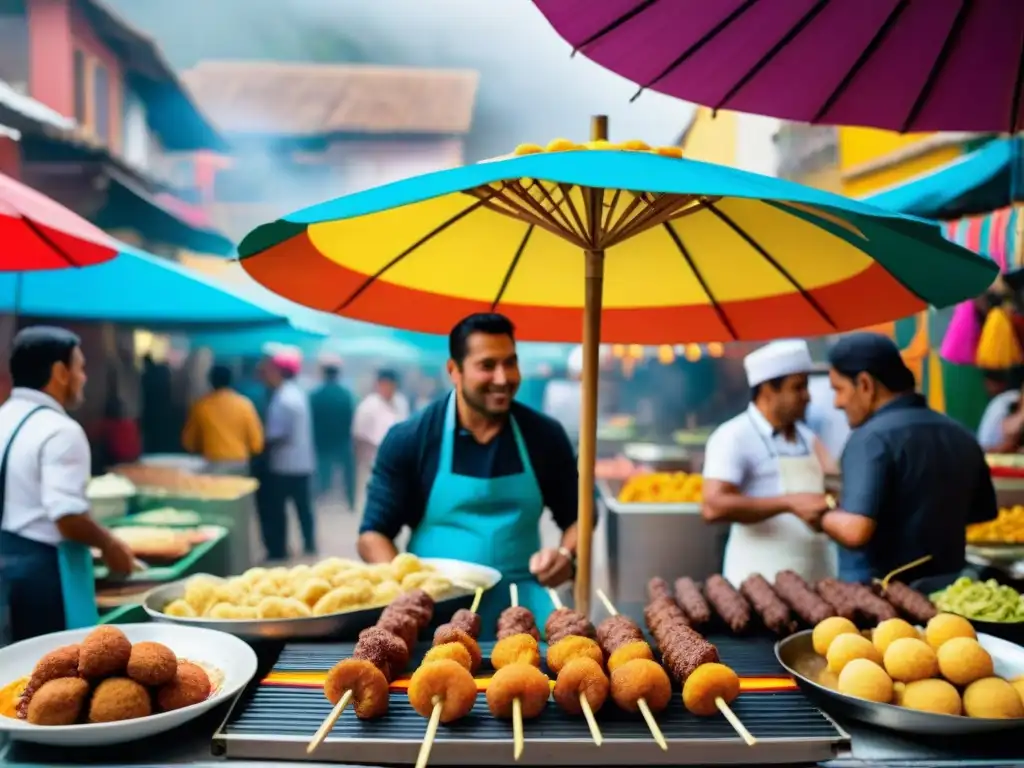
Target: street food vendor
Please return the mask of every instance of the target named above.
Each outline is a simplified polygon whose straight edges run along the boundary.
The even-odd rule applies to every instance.
[[[932,559],[906,575],[910,579],[959,571],[965,565],[965,529],[968,524],[993,519],[997,513],[996,497],[985,457],[973,435],[952,419],[929,408],[924,398],[915,392],[915,380],[892,340],[879,334],[857,333],[841,338],[829,353],[830,375],[837,407],[843,408],[853,430],[842,455],[843,490],[839,508],[824,513],[820,528],[840,545],[840,579],[867,582],[928,554]]]
[[[705,450],[702,516],[709,522],[731,522],[722,575],[737,586],[751,574],[759,573],[772,580],[777,571],[791,569],[812,581],[835,574],[835,549],[829,540],[814,530],[829,504],[825,491],[825,475],[832,470],[833,460],[811,430],[802,423],[809,400],[808,375],[813,366],[806,342],[798,340],[772,342],[748,355],[743,362],[752,398],[746,410],[718,427],[710,437]]]
[[[408,550],[421,557],[452,558],[491,566],[503,573],[503,584],[485,594],[480,609],[484,630],[493,633],[499,612],[509,605],[509,581],[518,585],[520,603],[534,612],[540,627],[553,607],[545,587],[556,587],[574,577],[577,534],[578,473],[576,459],[566,433],[558,422],[513,400],[520,380],[513,324],[499,313],[472,314],[458,323],[449,334],[450,359],[446,365],[455,390],[388,432],[377,453],[357,548],[366,562],[389,562],[397,553],[394,540],[405,526],[412,530]],[[542,548],[539,525],[547,507],[563,533],[558,547]]]
[[[1024,440],[1024,409],[1020,408],[1021,398],[1021,388],[1024,383],[1024,370],[1020,366],[1005,372],[986,371],[986,383],[993,387],[1002,389],[991,398],[982,415],[977,431],[978,442],[985,451],[991,453],[1015,453],[1019,451]]]

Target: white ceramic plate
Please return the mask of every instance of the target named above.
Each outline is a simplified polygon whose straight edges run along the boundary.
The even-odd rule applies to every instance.
[[[121,722],[64,726],[37,726],[22,720],[0,716],[0,731],[5,732],[13,739],[51,746],[67,747],[112,745],[150,737],[173,729],[195,719],[220,704],[229,701],[242,690],[257,671],[256,653],[243,640],[219,631],[166,624],[119,625],[131,642],[152,641],[163,643],[182,658],[215,668],[223,674],[223,683],[206,701],[182,709]],[[80,642],[93,629],[89,628],[55,633],[17,643],[0,649],[0,686],[30,674],[39,657],[59,647]]]

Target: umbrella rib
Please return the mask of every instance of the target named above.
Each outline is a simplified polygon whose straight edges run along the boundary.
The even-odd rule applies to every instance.
[[[929,72],[925,82],[900,130],[901,134],[907,132],[927,102],[952,52],[955,47],[968,16],[973,7],[972,0],[961,0],[960,7],[943,44]]]
[[[899,0],[878,30],[863,50],[849,70],[809,122],[813,124],[820,122],[844,93],[875,52],[888,36],[903,13],[909,6],[910,0]]]
[[[631,97],[630,102],[635,101],[644,91],[662,80],[680,66],[691,56],[702,48],[734,21],[753,6],[759,0],[746,0],[744,2],[675,59],[657,75],[639,88],[637,92]]]
[[[1010,120],[1009,133],[1012,134],[1016,132],[1021,122],[1020,116],[1022,91],[1024,88],[1024,32],[1022,32],[1020,44],[1017,74],[1014,83]]]
[[[534,229],[534,225],[530,224],[515,253],[496,296],[491,305],[491,311],[495,312],[499,304],[517,266],[526,248]]]
[[[796,289],[804,299],[829,325],[838,330],[838,327],[827,312],[811,294],[808,290],[801,286],[788,270],[765,250],[757,241],[731,218],[712,203],[708,203],[707,209],[731,229],[763,258]]]
[[[823,10],[830,0],[818,0],[761,58],[712,108],[712,113],[716,112],[726,104],[752,79],[785,47]]]
[[[582,49],[620,27],[632,19],[638,16],[660,0],[644,0],[628,11],[586,38],[573,48],[570,57],[574,56]]]
[[[663,226],[678,249],[696,278],[719,319],[734,340],[739,340],[739,336],[734,327],[726,315],[722,307],[713,294],[707,281],[698,268],[692,255],[671,223],[665,222]]]
[[[336,314],[340,312],[349,306],[378,279],[385,273],[419,248],[444,231],[473,212],[485,206],[488,200],[479,198],[476,202],[446,220],[418,240],[398,255],[390,260],[372,275],[366,278],[360,286],[346,299],[331,311]]]
[[[41,241],[55,252],[72,267],[78,268],[83,267],[67,251],[56,243],[43,229],[38,226],[27,216],[21,215],[20,218],[25,224]]]

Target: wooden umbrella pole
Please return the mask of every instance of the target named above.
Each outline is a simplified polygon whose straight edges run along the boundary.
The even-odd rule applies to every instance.
[[[592,562],[592,547],[594,520],[598,377],[601,316],[603,292],[604,252],[600,245],[604,192],[600,189],[588,189],[586,210],[591,247],[585,254],[585,300],[583,330],[583,365],[581,389],[582,396],[578,468],[579,476],[577,567],[575,586],[575,609],[587,617],[590,613]],[[607,140],[607,117],[597,115],[592,122],[592,140]]]

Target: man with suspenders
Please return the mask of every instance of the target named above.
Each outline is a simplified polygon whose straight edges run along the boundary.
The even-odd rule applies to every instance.
[[[77,335],[56,327],[36,326],[24,329],[14,338],[9,364],[13,388],[9,399],[0,408],[0,596],[6,604],[9,622],[9,638],[13,642],[65,629],[65,610],[57,548],[64,540],[99,549],[111,573],[130,573],[135,561],[128,547],[90,517],[86,489],[91,473],[90,447],[83,428],[66,413],[82,403],[86,379],[85,360]]]

